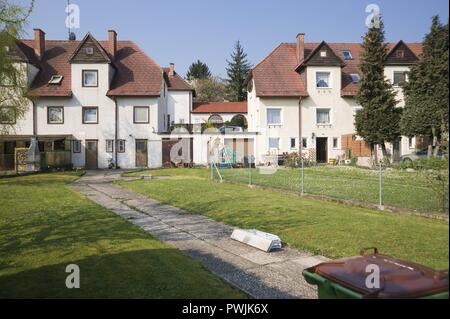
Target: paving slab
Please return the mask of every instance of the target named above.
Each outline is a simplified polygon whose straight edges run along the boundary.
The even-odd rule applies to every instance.
[[[315,288],[304,281],[302,274],[304,269],[326,260],[324,256],[313,256],[309,253],[286,247],[280,250],[267,253],[229,238],[234,228],[204,216],[192,214],[178,208],[147,198],[143,195],[120,187],[112,182],[123,179],[120,172],[110,171],[97,172],[91,171],[71,185],[75,191],[85,195],[94,202],[105,207],[131,223],[141,228],[155,237],[179,249],[188,256],[198,261],[215,274],[252,297],[257,298],[317,298],[317,292]]]

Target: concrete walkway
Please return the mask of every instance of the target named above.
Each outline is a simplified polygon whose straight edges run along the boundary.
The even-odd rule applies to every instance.
[[[230,239],[233,228],[227,225],[212,220],[203,216],[188,214],[183,210],[170,206],[161,204],[140,194],[122,188],[111,183],[116,180],[123,179],[118,171],[97,171],[88,173],[71,185],[74,189],[83,194],[93,201],[109,209],[123,218],[140,227],[157,238],[179,249],[187,255],[200,262],[207,268],[221,278],[255,298],[317,298],[317,290],[305,282],[302,275],[304,269],[328,259],[321,256],[316,256],[287,247],[277,252],[266,253]]]

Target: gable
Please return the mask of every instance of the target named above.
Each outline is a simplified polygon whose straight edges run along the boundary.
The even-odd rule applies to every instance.
[[[340,57],[339,58],[326,42],[322,42],[316,49],[312,51],[308,57],[304,61],[303,65],[308,66],[344,66],[345,64]]]
[[[70,60],[71,63],[112,63],[105,51],[95,39],[92,35],[88,34],[85,38],[80,44],[73,54]],[[92,52],[88,52],[89,49]]]
[[[406,44],[402,41],[400,41],[388,54],[386,60],[386,65],[408,65],[413,64],[418,62],[418,58],[417,57]]]

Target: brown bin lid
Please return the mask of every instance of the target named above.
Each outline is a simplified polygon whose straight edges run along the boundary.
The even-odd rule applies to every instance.
[[[364,255],[365,249],[361,250],[361,256],[353,257],[322,263],[307,270],[315,273],[358,293],[362,294],[364,298],[416,298],[431,295],[442,292],[448,291],[448,271],[437,271],[421,265],[380,254],[375,247],[375,254]],[[367,276],[372,272],[366,272],[366,267],[370,265],[378,265],[380,273],[380,288],[367,288],[366,283]]]

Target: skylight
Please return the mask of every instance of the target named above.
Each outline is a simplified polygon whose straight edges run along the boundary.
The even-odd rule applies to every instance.
[[[53,75],[48,83],[49,84],[56,85],[61,84],[62,80],[63,80],[63,76],[61,75]]]
[[[351,53],[350,50],[343,50],[342,52],[344,60],[352,60],[353,58]]]
[[[360,82],[361,78],[359,74],[355,73],[351,73],[353,74],[350,74],[352,81],[352,82],[356,84]]]

